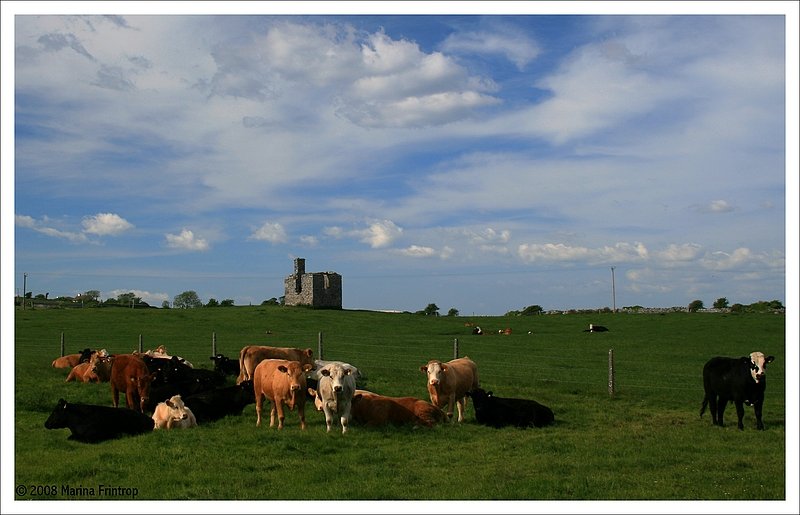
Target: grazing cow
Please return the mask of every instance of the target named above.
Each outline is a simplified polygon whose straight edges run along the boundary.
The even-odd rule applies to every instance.
[[[71,432],[69,439],[91,443],[112,439],[125,435],[133,435],[151,432],[154,426],[153,420],[149,417],[136,411],[124,408],[115,408],[85,404],[69,403],[61,398],[44,424],[47,429],[69,428]]]
[[[607,327],[598,325],[590,324],[589,323],[589,328],[582,331],[585,332],[606,332],[610,330]]]
[[[221,354],[217,354],[209,358],[214,362],[214,370],[224,375],[238,376],[240,373],[240,366],[239,362]]]
[[[487,392],[481,388],[476,388],[468,394],[472,399],[477,421],[482,424],[498,428],[511,425],[522,428],[529,427],[543,427],[554,423],[554,415],[551,409],[533,400],[525,399],[495,397],[491,391]]]
[[[154,423],[154,430],[161,429],[183,429],[197,427],[197,422],[192,410],[185,405],[180,395],[175,395],[169,399],[158,404],[152,416]]]
[[[306,379],[305,374],[313,368],[311,364],[278,359],[267,359],[260,362],[256,367],[253,373],[253,380],[257,417],[257,426],[261,425],[262,402],[265,396],[271,401],[270,422],[270,427],[274,427],[276,415],[278,419],[278,430],[283,428],[285,418],[283,404],[287,405],[291,411],[297,408],[300,419],[301,430],[306,428],[304,408],[306,397]]]
[[[774,356],[765,357],[762,352],[752,352],[750,355],[738,358],[718,357],[711,358],[703,367],[703,381],[705,394],[700,411],[701,418],[708,404],[710,406],[713,425],[723,426],[723,415],[728,402],[732,401],[735,405],[738,419],[738,429],[743,430],[744,404],[753,406],[756,419],[757,429],[763,430],[762,410],[766,385],[766,365],[774,361]]]
[[[426,401],[412,397],[389,397],[357,389],[352,401],[352,419],[354,423],[369,426],[402,425],[408,425],[432,427],[436,423],[443,422],[446,418],[444,413],[441,409]]]
[[[258,364],[265,359],[282,359],[288,361],[298,361],[302,365],[309,364],[313,367],[314,363],[313,358],[313,350],[309,348],[305,349],[282,347],[276,347],[251,345],[246,346],[241,349],[239,358],[240,372],[236,382],[237,384],[249,379],[254,379],[253,373]]]
[[[219,388],[191,395],[184,398],[184,404],[192,410],[199,424],[214,421],[229,415],[240,415],[246,406],[255,402],[254,386],[252,381],[248,380],[237,385]]]
[[[89,362],[82,362],[72,368],[72,369],[68,375],[65,382],[78,381],[86,383],[91,382],[101,382],[93,370],[93,363]]]
[[[432,404],[440,408],[447,406],[446,414],[448,419],[453,416],[454,407],[457,403],[458,417],[458,422],[462,422],[464,418],[464,412],[466,405],[466,394],[479,386],[477,365],[467,356],[444,363],[437,360],[432,360],[420,367],[421,371],[427,374],[427,387]]]
[[[111,375],[110,379],[113,405],[117,407],[119,403],[119,392],[124,391],[126,395],[126,404],[128,408],[143,412],[149,396],[150,387],[155,375],[149,372],[143,359],[138,356],[130,354],[120,354],[115,356],[111,369]]]
[[[347,432],[350,416],[352,398],[356,389],[356,382],[355,377],[357,373],[353,368],[334,362],[326,365],[316,371],[318,378],[318,386],[316,391],[309,389],[309,393],[315,397],[315,405],[318,411],[323,411],[326,419],[327,432],[331,432],[334,416],[338,415],[342,426],[342,433]]]
[[[87,348],[78,353],[66,355],[55,359],[51,365],[54,368],[72,368],[81,363],[88,361],[94,351],[88,348]]]

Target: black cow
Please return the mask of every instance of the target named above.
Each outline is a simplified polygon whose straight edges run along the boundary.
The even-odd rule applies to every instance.
[[[705,394],[700,412],[701,418],[709,404],[714,425],[723,426],[723,415],[728,402],[732,401],[735,405],[738,419],[738,429],[743,430],[744,404],[753,406],[756,419],[757,429],[763,430],[762,410],[766,385],[766,366],[774,360],[774,356],[765,357],[762,352],[754,352],[747,356],[738,358],[722,357],[711,358],[703,367],[703,381]]]
[[[174,356],[167,358],[154,357],[146,354],[139,355],[144,361],[150,373],[155,373],[156,377],[153,383],[168,383],[176,380],[185,372],[193,369],[181,358]]]
[[[240,365],[238,359],[233,360],[222,354],[217,354],[209,358],[214,362],[214,370],[224,375],[231,375],[237,377],[240,373]]]
[[[585,332],[606,332],[610,330],[607,327],[598,325],[590,324],[589,323],[589,328],[582,331]]]
[[[144,405],[144,410],[152,412],[159,403],[167,400],[176,395],[181,395],[182,398],[212,390],[216,387],[216,383],[196,378],[191,378],[180,380],[173,380],[169,382],[155,382],[151,384],[149,396]]]
[[[533,400],[525,399],[495,397],[491,391],[487,392],[481,388],[476,388],[467,394],[472,398],[477,422],[497,428],[506,426],[527,427],[543,427],[554,423],[554,415],[551,409]]]
[[[184,404],[191,409],[199,423],[211,422],[229,415],[240,415],[246,405],[255,403],[255,394],[252,380],[247,380],[237,385],[215,389],[192,395],[183,398]]]
[[[131,409],[86,404],[70,403],[61,398],[53,411],[44,424],[47,429],[69,428],[71,432],[69,439],[90,443],[94,443],[127,435],[135,435],[153,431],[154,423],[151,417]]]

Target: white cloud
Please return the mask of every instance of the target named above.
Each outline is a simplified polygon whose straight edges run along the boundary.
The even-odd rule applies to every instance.
[[[210,247],[207,240],[195,236],[192,230],[184,229],[178,234],[166,234],[167,246],[171,248],[193,251],[207,251]]]
[[[530,262],[546,261],[551,262],[583,262],[592,264],[613,263],[626,263],[644,261],[649,258],[649,252],[643,243],[637,242],[633,243],[619,242],[612,246],[605,246],[593,249],[581,246],[572,246],[561,243],[531,244],[521,244],[518,248],[518,255],[523,261]]]
[[[133,225],[123,218],[116,214],[110,213],[100,213],[94,216],[84,218],[82,222],[84,232],[101,236],[109,235],[114,236],[118,235],[134,227]]]
[[[448,36],[442,44],[442,49],[447,52],[457,53],[498,54],[503,56],[516,65],[519,70],[523,70],[526,66],[540,54],[541,50],[535,41],[522,32],[506,27],[502,27],[503,32],[491,32],[483,31],[454,33]]]
[[[107,299],[112,298],[116,298],[122,294],[132,293],[150,306],[161,307],[164,301],[170,301],[171,299],[167,293],[153,292],[135,289],[114,289],[101,296]]]
[[[435,256],[436,252],[435,248],[424,246],[412,245],[407,248],[399,250],[398,252],[403,255],[411,257],[417,257],[422,258]]]
[[[310,235],[304,235],[300,237],[300,242],[304,245],[308,247],[315,247],[317,246],[319,242],[317,237]]]
[[[360,241],[368,244],[373,248],[383,248],[389,246],[398,238],[402,235],[403,229],[390,220],[371,220],[367,228],[361,229],[346,230],[338,226],[326,227],[323,229],[323,233],[328,236],[338,239],[346,237],[358,239]]]
[[[723,200],[713,200],[709,206],[709,210],[716,213],[729,212],[734,209],[727,201]]]
[[[17,226],[27,228],[48,236],[67,240],[74,243],[88,242],[88,238],[85,234],[71,231],[65,231],[51,226],[51,220],[46,216],[40,221],[26,215],[15,215],[15,223]]]
[[[279,223],[266,222],[259,228],[248,238],[254,240],[267,241],[274,244],[279,243],[283,243],[287,241],[287,234],[283,226]]]
[[[665,250],[654,253],[659,260],[667,263],[678,262],[684,262],[693,261],[699,258],[702,254],[702,248],[699,244],[689,243],[683,244],[669,244]]]

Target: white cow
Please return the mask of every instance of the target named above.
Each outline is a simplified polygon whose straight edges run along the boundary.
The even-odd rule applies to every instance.
[[[356,388],[356,378],[357,371],[354,367],[344,366],[340,363],[334,362],[328,364],[316,371],[319,377],[317,389],[309,388],[309,392],[315,399],[315,405],[318,411],[323,411],[325,415],[327,430],[330,433],[335,416],[338,415],[342,426],[342,433],[347,432],[351,414],[352,401]]]
[[[155,409],[152,417],[154,421],[154,430],[165,428],[170,429],[175,428],[179,429],[195,427],[197,426],[196,418],[190,408],[185,405],[180,395],[175,395],[169,399],[158,404]]]

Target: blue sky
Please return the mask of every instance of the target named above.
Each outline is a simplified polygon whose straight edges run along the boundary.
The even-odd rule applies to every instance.
[[[3,234],[13,218],[13,286],[20,293],[25,272],[29,291],[59,296],[99,289],[103,299],[132,291],[156,307],[184,291],[243,305],[281,296],[295,257],[305,257],[307,271],[335,271],[343,275],[344,308],[418,310],[435,302],[442,312],[494,315],[536,304],[552,309],[646,306],[684,306],[696,298],[709,306],[719,297],[744,304],[787,297],[787,219],[797,221],[792,188],[788,188],[786,134],[796,134],[796,117],[785,123],[786,94],[796,103],[796,90],[788,91],[784,16],[728,14],[718,1],[707,16],[587,15],[415,15],[167,16],[161,13],[111,16],[18,15],[14,21],[13,196],[9,202],[4,181]],[[114,13],[114,4],[89,5],[87,12]],[[797,148],[787,154],[794,175]],[[177,6],[189,15],[192,2]],[[612,300],[612,266],[617,296]],[[11,52],[4,38],[3,58]]]

